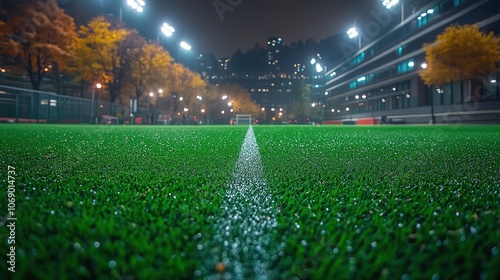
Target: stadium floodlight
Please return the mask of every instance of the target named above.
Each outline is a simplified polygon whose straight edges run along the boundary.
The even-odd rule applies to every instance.
[[[180,43],[180,47],[188,51],[191,50],[192,47],[187,43],[183,41]]]
[[[143,7],[145,6],[145,2],[142,0],[127,0],[127,3],[130,7],[138,12],[143,12]]]
[[[388,9],[390,9],[399,3],[399,0],[382,0],[382,4]],[[401,2],[401,22],[405,21],[404,20],[404,5],[403,0]],[[434,11],[431,8],[432,12]]]
[[[162,27],[161,25],[161,30],[163,34],[167,37],[171,37],[175,32],[175,29],[173,27],[166,23],[163,23]]]
[[[354,38],[358,37],[358,46],[360,50],[361,48],[361,37],[359,33],[356,28],[357,27],[353,27],[349,29],[348,28],[347,34],[350,39],[354,39]]]

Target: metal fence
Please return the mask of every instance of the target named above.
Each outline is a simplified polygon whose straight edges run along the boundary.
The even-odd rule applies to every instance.
[[[140,123],[149,124],[158,122],[158,116],[165,115],[165,113],[155,109],[147,108],[138,108],[132,118],[130,114],[130,108],[121,104],[111,103],[97,99],[92,99],[68,96],[58,94],[50,92],[32,90],[2,85],[0,85],[0,122],[27,123],[56,123],[79,124],[114,123],[134,123]]]

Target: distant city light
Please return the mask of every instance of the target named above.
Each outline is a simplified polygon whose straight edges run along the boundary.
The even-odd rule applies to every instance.
[[[427,62],[426,64],[425,62],[421,64],[421,68],[424,69],[426,69],[428,67]]]

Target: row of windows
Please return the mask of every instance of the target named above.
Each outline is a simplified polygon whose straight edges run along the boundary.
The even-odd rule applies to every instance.
[[[500,76],[500,74],[489,76],[485,84],[478,84],[473,86],[471,90],[472,98],[466,91],[467,88],[462,88],[462,83],[458,82],[448,83],[441,87],[425,87],[425,90],[421,91],[417,88],[410,89],[411,83],[408,81],[365,93],[342,98],[338,98],[328,101],[327,111],[326,109],[327,118],[332,118],[357,113],[363,113],[375,111],[401,109],[422,106],[428,106],[432,103],[437,106],[442,105],[447,105],[460,104],[472,101],[493,101],[500,100],[500,89],[497,80]],[[417,91],[424,95],[421,98],[417,95]]]
[[[368,99],[361,99],[355,103],[343,104],[339,104],[330,108],[329,113],[333,114],[329,114],[335,116],[335,114],[342,115],[358,113],[365,113],[375,111],[398,109],[410,108],[418,106],[418,101],[416,97],[408,93],[404,93],[404,94],[381,98],[366,100]]]
[[[266,88],[262,89],[256,89],[252,88],[251,90],[250,88],[250,92],[261,92],[265,93],[270,92],[270,90]],[[289,93],[293,91],[290,89],[276,89],[272,91],[275,92],[279,92],[279,93],[283,92],[287,92]]]
[[[372,83],[384,80],[388,78],[392,77],[409,72],[415,70],[415,59],[410,59],[399,63],[394,66],[390,66],[374,72],[364,76],[359,77],[345,85],[337,88],[332,91],[332,95],[337,95],[357,88],[365,86]]]

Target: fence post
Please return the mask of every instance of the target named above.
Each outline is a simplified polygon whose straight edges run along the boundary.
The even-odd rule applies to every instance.
[[[65,99],[64,97],[60,98],[62,99],[63,107],[64,105],[63,110],[63,120],[66,125],[67,121],[67,115],[66,104]]]
[[[31,93],[30,104],[31,108],[30,113],[30,120],[29,122],[31,123],[33,119],[34,105],[34,98],[33,93]]]
[[[80,106],[79,107],[79,123],[82,124],[83,120],[83,105],[82,101],[83,102],[81,98],[79,101]]]
[[[16,94],[15,109],[15,113],[16,123],[19,123],[19,94]]]

